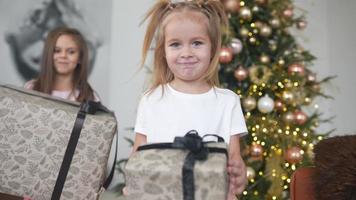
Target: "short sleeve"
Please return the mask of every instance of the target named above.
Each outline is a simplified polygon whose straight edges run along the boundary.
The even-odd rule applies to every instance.
[[[232,110],[231,125],[231,130],[230,134],[233,135],[239,134],[242,136],[246,135],[248,132],[246,125],[245,119],[242,110],[239,96],[236,95],[235,102]]]
[[[146,135],[147,133],[146,117],[147,103],[147,98],[145,94],[141,99],[138,106],[136,120],[135,127],[134,129],[135,133],[138,133]]]

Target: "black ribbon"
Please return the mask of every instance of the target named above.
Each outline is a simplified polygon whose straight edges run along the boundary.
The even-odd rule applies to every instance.
[[[209,147],[205,147],[207,142],[203,142],[203,138],[207,136],[213,136],[218,138],[218,142],[224,142],[223,138],[217,135],[210,134],[205,136],[201,138],[195,130],[191,130],[183,137],[175,137],[174,142],[172,143],[160,143],[144,145],[139,147],[137,151],[152,149],[186,149],[190,151],[185,158],[182,170],[183,195],[183,200],[195,200],[194,169],[195,161],[198,160],[203,161],[207,159],[209,153],[224,153],[227,157],[227,150],[223,148]]]
[[[84,101],[81,105],[76,118],[67,146],[63,159],[57,178],[54,189],[52,193],[51,200],[59,200],[61,196],[62,192],[67,176],[75,151],[85,120],[87,114],[95,114],[99,110],[106,112],[111,112],[99,102],[89,101]],[[109,176],[104,183],[103,186],[106,189],[109,185],[112,179],[114,172],[114,166],[111,171]],[[117,150],[115,153],[115,157],[114,161],[116,160]]]

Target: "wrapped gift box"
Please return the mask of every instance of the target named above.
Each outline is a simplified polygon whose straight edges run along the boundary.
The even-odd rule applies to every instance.
[[[202,143],[201,147],[186,147],[186,145],[175,144],[176,140],[174,143],[162,143],[145,145],[140,147],[136,153],[132,155],[125,167],[125,176],[128,195],[127,199],[134,200],[141,200],[145,199],[154,200],[165,200],[169,199],[176,200],[225,200],[228,188],[227,165],[227,143],[219,142]]]
[[[53,97],[39,92],[23,90],[18,88],[0,85],[0,192],[17,196],[27,196],[37,200],[47,200],[51,198],[57,178],[74,124],[76,120],[80,106],[77,102],[72,102]],[[99,111],[94,114],[86,114],[83,126],[75,152],[68,171],[60,200],[95,199],[105,179],[107,162],[113,138],[116,132],[117,123],[113,113]]]

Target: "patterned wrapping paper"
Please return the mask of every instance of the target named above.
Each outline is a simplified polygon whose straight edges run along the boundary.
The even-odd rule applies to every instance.
[[[59,99],[40,93],[32,91],[23,91],[17,88],[13,89],[8,87],[0,86],[0,192],[21,196],[28,196],[36,200],[48,200],[51,196],[74,123],[79,108],[79,104]],[[69,199],[73,200],[88,199],[95,199],[98,191],[105,178],[106,167],[112,141],[115,134],[117,123],[115,117],[111,114],[102,112],[98,112],[94,115],[87,114],[79,140],[67,177],[62,193],[61,200]]]
[[[127,190],[129,194],[126,199],[135,200],[142,200],[146,199],[153,200],[183,200],[182,168],[184,163],[185,158],[189,151],[188,150],[172,149],[151,149],[136,152],[130,159],[125,168],[125,174]],[[226,168],[227,164],[227,159],[225,154],[219,153],[209,153],[206,161],[196,161],[194,168],[195,190],[195,200],[222,200],[226,199],[228,184],[227,180],[228,180]],[[213,147],[217,147],[226,149],[226,143],[210,143],[206,146]]]

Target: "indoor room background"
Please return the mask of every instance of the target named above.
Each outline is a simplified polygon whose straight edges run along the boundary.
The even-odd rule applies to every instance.
[[[39,69],[37,56],[41,54],[41,42],[47,30],[38,30],[38,23],[46,23],[39,13],[45,12],[46,5],[53,3],[52,9],[56,10],[58,16],[62,21],[79,29],[95,47],[92,51],[93,66],[90,71],[90,82],[102,99],[103,104],[116,112],[119,126],[119,136],[118,159],[125,158],[130,154],[130,145],[124,138],[133,138],[132,128],[135,122],[136,108],[141,94],[146,87],[150,75],[149,66],[140,69],[140,57],[145,28],[145,24],[140,24],[148,7],[153,4],[154,0],[67,0],[63,1],[51,0],[0,0],[0,83],[21,86],[30,78],[31,73]],[[354,134],[356,130],[355,122],[356,108],[353,104],[356,100],[356,42],[355,38],[356,26],[356,0],[295,0],[296,5],[306,11],[308,27],[303,31],[292,30],[302,46],[317,57],[312,69],[316,71],[318,79],[336,75],[337,77],[323,87],[323,91],[335,99],[330,100],[320,99],[316,103],[325,118],[334,117],[332,123],[322,124],[319,129],[323,131],[334,129],[333,135]],[[20,44],[13,41],[23,41]],[[115,181],[121,181],[116,177]]]

